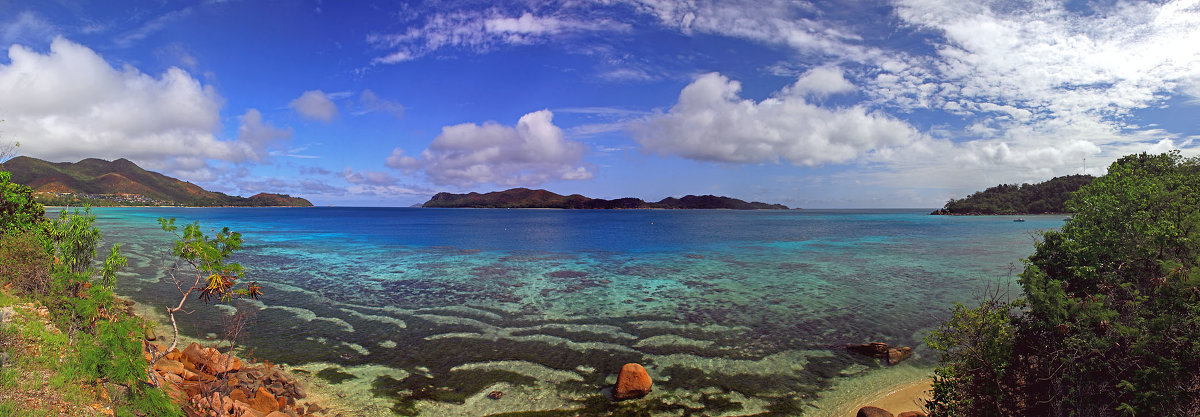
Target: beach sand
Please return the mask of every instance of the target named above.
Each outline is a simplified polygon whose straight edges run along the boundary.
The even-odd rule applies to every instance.
[[[805,416],[832,417],[854,417],[860,408],[866,406],[875,406],[896,414],[907,411],[923,411],[925,393],[930,387],[933,368],[903,363],[899,365],[877,368],[843,380],[828,389],[818,400],[813,402],[804,411]]]
[[[886,410],[894,414],[909,411],[920,411],[924,413],[924,401],[929,398],[929,392],[932,388],[932,380],[922,380],[890,388],[877,393],[873,396],[864,398],[862,403],[844,415],[848,417],[853,417],[859,407],[872,406]]]

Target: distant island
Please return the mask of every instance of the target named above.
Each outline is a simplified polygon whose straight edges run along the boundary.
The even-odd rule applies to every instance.
[[[622,198],[610,200],[589,198],[578,194],[565,196],[544,190],[533,190],[526,188],[515,188],[510,190],[491,192],[484,194],[474,192],[466,194],[455,194],[441,191],[421,206],[428,208],[545,208],[568,209],[717,209],[756,210],[760,209],[787,210],[787,205],[750,202],[728,197],[707,195],[700,196],[690,195],[679,198],[668,197],[656,202],[647,202],[637,198]]]
[[[90,158],[74,163],[54,163],[31,157],[19,156],[0,165],[0,170],[12,172],[12,182],[27,185],[33,189],[35,201],[47,205],[137,206],[266,207],[275,206],[312,207],[307,199],[280,194],[262,193],[249,197],[232,196],[217,192],[208,191],[194,184],[143,169],[125,158],[112,161]]]
[[[1075,191],[1092,182],[1095,177],[1088,175],[1072,175],[1053,178],[1037,184],[1003,184],[974,193],[963,199],[950,199],[943,208],[930,213],[936,215],[1008,215],[1031,214],[1062,214],[1068,212],[1064,204]]]

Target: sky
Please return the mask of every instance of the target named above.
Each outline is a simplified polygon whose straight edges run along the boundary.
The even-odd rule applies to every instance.
[[[439,192],[484,192],[524,186],[600,198],[636,197],[651,201],[688,194],[713,194],[806,208],[932,207],[999,183],[1032,183],[1067,174],[1102,174],[1112,161],[1131,153],[1177,150],[1188,156],[1200,154],[1200,1],[817,0],[813,1],[594,0],[397,2],[296,0],[128,1],[0,1],[0,139],[19,143],[18,154],[59,162],[127,158],[142,166],[228,194],[285,193],[307,198],[317,205],[409,207]]]

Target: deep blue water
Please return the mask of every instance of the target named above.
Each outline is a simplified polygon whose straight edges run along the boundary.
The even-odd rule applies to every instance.
[[[923,210],[683,211],[645,210],[602,211],[374,208],[96,208],[107,242],[122,242],[132,262],[117,291],[146,304],[161,305],[178,294],[162,264],[170,235],[158,229],[157,217],[175,217],[180,222],[199,221],[205,228],[228,227],[244,234],[246,245],[237,258],[247,269],[247,277],[265,284],[266,297],[241,309],[257,311],[255,330],[240,341],[256,356],[312,372],[342,372],[354,378],[331,386],[403,412],[420,411],[425,415],[479,415],[509,411],[579,408],[626,362],[644,363],[658,382],[652,399],[664,413],[703,413],[735,403],[745,415],[755,410],[777,410],[780,416],[796,414],[850,369],[878,369],[877,363],[845,354],[840,345],[878,340],[919,347],[921,335],[944,318],[953,302],[968,302],[987,285],[1009,285],[1022,257],[1031,254],[1037,230],[1060,227],[1064,216],[1029,216],[1020,224],[1005,216],[969,217],[930,216]],[[187,333],[202,338],[222,335],[221,318],[235,308],[201,308],[185,319]],[[511,395],[499,401],[482,399],[485,393],[500,388]],[[915,364],[928,364],[933,356],[919,349]]]

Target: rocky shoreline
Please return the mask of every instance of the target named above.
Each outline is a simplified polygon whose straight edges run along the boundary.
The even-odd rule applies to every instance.
[[[193,341],[181,351],[177,349],[168,350],[167,346],[157,342],[153,332],[148,331],[144,345],[144,355],[148,362],[157,356],[161,356],[153,366],[156,382],[177,403],[181,404],[189,416],[237,417],[280,417],[341,416],[341,413],[330,414],[326,408],[313,401],[298,402],[307,397],[306,391],[296,378],[269,362],[247,363],[231,354],[223,354],[213,348],[206,348]]]

